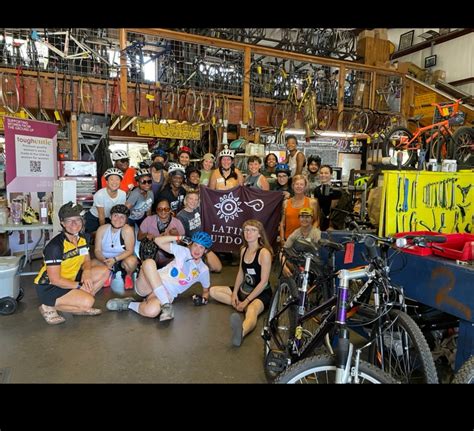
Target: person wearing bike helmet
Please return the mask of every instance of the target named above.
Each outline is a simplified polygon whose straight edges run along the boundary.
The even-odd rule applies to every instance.
[[[270,189],[274,191],[281,191],[284,195],[284,199],[288,199],[295,194],[291,186],[292,179],[290,177],[291,172],[289,166],[286,164],[280,163],[275,166],[276,178],[276,182],[272,183]]]
[[[110,211],[111,218],[109,223],[101,226],[97,231],[94,251],[95,257],[92,263],[92,266],[105,264],[110,271],[110,275],[103,287],[111,286],[112,290],[116,293],[122,294],[124,290],[133,288],[133,284],[132,275],[136,269],[138,264],[138,260],[134,253],[135,241],[135,233],[133,228],[127,223],[130,211],[125,204],[119,204],[112,207]]]
[[[169,253],[174,254],[174,259],[167,265],[161,269],[157,269],[155,261],[147,258],[142,264],[141,270],[136,282],[135,290],[137,294],[145,298],[142,302],[135,302],[133,298],[115,298],[108,301],[106,305],[107,309],[113,311],[132,310],[143,316],[152,318],[160,316],[160,321],[166,321],[175,318],[172,303],[176,297],[197,282],[201,283],[203,290],[200,301],[193,301],[197,305],[206,305],[209,297],[210,278],[209,269],[201,258],[212,246],[213,241],[208,233],[200,231],[193,234],[190,246],[183,246],[176,243],[185,237],[179,236],[161,236],[154,239],[157,246]]]
[[[273,250],[269,242],[263,225],[260,221],[252,219],[244,222],[242,226],[243,245],[240,254],[240,266],[233,286],[212,286],[210,290],[210,296],[217,301],[232,306],[238,313],[232,313],[230,317],[230,323],[232,331],[232,344],[237,347],[241,345],[243,338],[255,328],[258,315],[268,308],[272,296],[272,292],[269,280],[271,270]],[[244,313],[243,322],[239,313]]]
[[[90,234],[94,234],[100,226],[110,222],[110,209],[115,205],[120,204],[124,204],[126,200],[126,193],[122,190],[120,190],[120,184],[123,177],[123,172],[117,168],[109,168],[103,173],[106,180],[106,187],[99,190],[94,194],[93,205],[85,215],[85,231]]]
[[[214,164],[216,157],[211,153],[207,153],[203,156],[201,165],[202,167],[201,171],[200,184],[205,186],[209,186],[209,182],[212,172],[213,172]]]
[[[123,150],[115,150],[112,154],[112,160],[114,163],[114,167],[121,170],[123,172],[123,176],[122,180],[120,184],[120,189],[126,192],[128,192],[138,185],[135,179],[136,171],[134,167],[130,167],[130,158],[127,152]],[[104,174],[101,179],[101,184],[102,188],[106,187],[106,180]]]
[[[163,164],[160,162],[153,162],[150,168],[150,171],[152,179],[152,190],[154,195],[155,203],[157,197],[167,183],[168,181],[168,172],[164,168]]]
[[[134,188],[127,197],[125,204],[130,210],[130,215],[128,219],[128,224],[132,226],[136,225],[139,227],[146,216],[151,214],[151,210],[154,200],[153,192],[151,190],[152,181],[149,169],[139,169],[135,178],[138,183],[138,187]]]
[[[168,156],[167,152],[163,149],[159,148],[155,148],[151,156],[152,163],[159,163],[163,166],[161,167],[164,168],[167,162]]]
[[[209,182],[209,188],[215,190],[227,190],[243,184],[243,177],[241,171],[234,166],[234,158],[235,156],[234,151],[225,146],[223,150],[219,154],[218,167],[212,173]]]
[[[57,312],[59,311],[68,312],[73,314],[94,316],[101,314],[101,310],[93,307],[95,300],[95,295],[102,287],[108,276],[108,268],[103,264],[92,267],[89,252],[89,245],[85,236],[81,232],[83,225],[83,206],[69,202],[59,208],[58,215],[63,231],[54,237],[45,247],[43,251],[44,263],[34,281],[37,294],[41,304],[39,308],[41,314],[48,324],[54,325],[64,323],[66,319]]]
[[[175,215],[183,208],[184,204],[184,198],[186,194],[186,190],[183,186],[185,175],[185,168],[181,164],[175,163],[170,163],[168,170],[168,182],[157,196],[157,200],[165,199],[169,201],[173,214]]]
[[[186,169],[190,164],[191,154],[192,152],[190,148],[186,146],[183,146],[179,148],[178,153],[178,162]]]

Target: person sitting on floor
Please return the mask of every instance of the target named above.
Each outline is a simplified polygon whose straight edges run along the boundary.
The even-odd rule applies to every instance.
[[[183,236],[162,236],[154,239],[156,245],[175,256],[174,260],[158,271],[154,259],[146,259],[142,264],[139,276],[136,281],[135,292],[146,299],[141,302],[135,302],[133,298],[115,298],[108,301],[106,305],[108,310],[113,311],[132,310],[143,316],[152,318],[160,316],[160,321],[170,320],[174,318],[174,313],[171,304],[178,295],[186,290],[196,282],[200,282],[203,288],[202,296],[196,296],[192,299],[196,305],[205,305],[208,301],[210,282],[210,275],[209,270],[202,260],[203,255],[212,247],[212,240],[210,235],[205,232],[196,232],[192,238],[192,243],[187,247],[179,245],[174,241],[183,240]]]
[[[243,337],[255,328],[258,315],[268,308],[272,295],[269,279],[272,263],[272,249],[268,241],[263,225],[260,221],[251,219],[242,224],[243,240],[243,245],[241,249],[240,266],[233,286],[213,286],[210,290],[210,296],[217,301],[230,305],[240,313],[246,313],[243,323],[239,313],[231,313],[230,320],[232,332],[232,344],[237,347],[241,345]]]
[[[92,308],[95,301],[95,295],[103,286],[109,274],[109,268],[103,264],[92,267],[89,252],[89,246],[85,236],[81,232],[83,227],[82,206],[68,202],[59,209],[58,216],[63,230],[46,245],[43,252],[44,263],[34,281],[37,294],[41,303],[39,310],[48,324],[56,325],[65,322],[65,318],[57,313],[58,311],[69,312],[73,314],[94,316],[102,313],[100,309]]]
[[[110,286],[115,293],[123,294],[125,289],[129,289],[133,288],[133,284],[132,275],[136,270],[138,263],[138,258],[134,255],[135,239],[134,229],[127,224],[127,219],[131,211],[123,204],[119,204],[112,207],[110,211],[111,220],[109,224],[101,226],[97,231],[94,253],[95,257],[91,265],[104,264],[110,269],[110,276],[104,287]],[[122,278],[125,271],[125,280]]]

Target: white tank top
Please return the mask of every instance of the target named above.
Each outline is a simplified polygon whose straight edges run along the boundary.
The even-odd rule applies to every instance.
[[[296,171],[297,163],[296,159],[298,154],[302,152],[298,150],[294,155],[295,156],[289,156],[288,160],[288,164],[291,171],[291,175],[292,177],[295,175]]]
[[[103,237],[102,242],[102,253],[105,258],[110,258],[115,257],[122,253],[125,249],[124,245],[121,242],[121,228],[118,232],[112,233],[112,227],[110,224],[109,227],[106,231]]]

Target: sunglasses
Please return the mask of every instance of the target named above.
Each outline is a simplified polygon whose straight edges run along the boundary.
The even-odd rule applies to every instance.
[[[128,159],[119,159],[118,161],[122,163],[128,163],[131,161]]]
[[[160,207],[158,207],[157,210],[159,212],[166,212],[166,213],[170,212],[170,208]]]
[[[140,184],[152,184],[152,180],[142,180],[144,181],[140,181]]]

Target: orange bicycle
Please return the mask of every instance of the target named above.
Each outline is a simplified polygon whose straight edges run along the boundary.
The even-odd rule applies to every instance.
[[[384,157],[389,157],[396,156],[398,152],[403,152],[402,167],[414,166],[418,161],[423,162],[428,158],[437,159],[438,162],[449,157],[448,149],[456,147],[456,140],[452,126],[464,123],[464,113],[459,111],[459,105],[462,99],[460,99],[452,103],[433,103],[429,105],[422,105],[422,107],[429,106],[435,106],[435,112],[433,124],[423,127],[417,127],[413,133],[408,129],[404,127],[396,127],[389,131],[386,137],[382,151]],[[412,119],[418,123],[422,117],[418,116]]]

